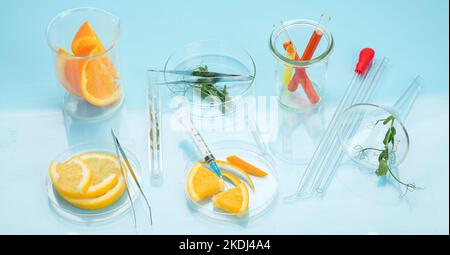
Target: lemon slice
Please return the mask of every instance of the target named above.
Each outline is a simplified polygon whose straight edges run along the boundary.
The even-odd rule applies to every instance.
[[[208,169],[203,167],[200,163],[196,163],[192,168],[189,173],[187,179],[187,184],[186,186],[187,192],[191,199],[196,202],[211,196],[223,190],[224,186],[223,180],[218,177],[215,173]]]
[[[71,161],[65,164],[61,164],[57,162],[52,161],[49,168],[49,172],[51,180],[54,186],[59,193],[63,195],[70,196],[81,196],[85,194],[88,189],[92,179],[92,173],[83,161],[79,157],[74,157]]]
[[[77,156],[82,160],[92,173],[92,180],[85,194],[74,198],[91,198],[100,196],[104,194],[114,187],[117,183],[119,178],[122,174],[120,169],[120,165],[119,161],[116,156],[107,153],[95,152],[85,153]]]
[[[215,195],[212,199],[214,206],[215,207],[224,211],[227,212],[239,215],[240,216],[246,213],[248,209],[249,199],[248,189],[243,182],[235,187],[222,192]]]
[[[122,175],[115,186],[102,196],[94,198],[75,198],[63,195],[62,196],[66,201],[75,206],[83,209],[92,210],[101,209],[106,207],[112,204],[118,200],[122,195],[126,187],[125,181]]]

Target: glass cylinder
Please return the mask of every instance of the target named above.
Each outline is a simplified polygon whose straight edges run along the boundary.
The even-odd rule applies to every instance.
[[[47,28],[46,35],[47,42],[53,54],[58,81],[67,92],[64,97],[64,108],[70,115],[83,119],[96,119],[110,115],[123,103],[123,91],[120,84],[119,67],[119,57],[118,46],[120,31],[120,23],[119,18],[103,10],[89,7],[84,7],[67,10],[60,13],[51,20]]]
[[[319,22],[308,20],[290,20],[282,23],[273,30],[270,39],[270,48],[276,60],[276,66],[275,71],[278,97],[281,104],[289,108],[301,111],[319,104],[323,101],[324,90],[326,79],[328,60],[333,50],[334,44],[333,38],[330,32]]]

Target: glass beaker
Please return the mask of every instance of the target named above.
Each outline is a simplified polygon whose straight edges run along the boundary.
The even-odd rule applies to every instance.
[[[277,91],[280,103],[286,107],[300,111],[320,103],[323,99],[328,61],[334,47],[334,41],[330,32],[319,22],[308,20],[292,20],[283,22],[274,29],[270,37],[269,45],[272,53],[276,60],[275,72],[277,87]],[[311,45],[316,45],[316,47],[311,47]]]
[[[64,11],[55,16],[48,25],[46,32],[47,43],[54,54],[55,67],[58,80],[67,92],[64,97],[64,110],[73,116],[82,119],[96,119],[106,117],[118,109],[123,101],[123,92],[120,84],[119,71],[119,59],[118,48],[120,25],[119,18],[103,10],[89,7],[83,7]]]

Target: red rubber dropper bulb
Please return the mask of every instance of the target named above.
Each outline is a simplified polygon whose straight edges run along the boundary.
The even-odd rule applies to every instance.
[[[361,50],[358,63],[357,64],[355,70],[356,73],[360,74],[364,73],[364,72],[373,59],[375,54],[375,51],[371,48],[365,48]]]

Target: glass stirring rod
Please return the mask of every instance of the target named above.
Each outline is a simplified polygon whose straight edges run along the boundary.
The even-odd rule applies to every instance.
[[[204,159],[210,166],[219,177],[223,177],[215,161],[215,158],[212,153],[209,149],[204,140],[197,129],[192,122],[186,110],[180,109],[178,112],[180,115],[183,123],[190,135],[200,153]]]
[[[358,95],[355,94],[363,84],[366,77],[364,74],[366,69],[372,61],[375,54],[372,48],[366,48],[361,50],[359,58],[352,78],[350,82],[329,123],[327,128],[318,145],[308,165],[299,182],[296,192],[292,195],[286,197],[287,200],[294,201],[301,197],[309,197],[313,194],[315,181],[320,174],[321,168],[324,162],[325,156],[329,153],[328,148],[330,147],[332,138],[338,134],[336,129],[339,117],[344,110],[351,105],[351,101]]]

